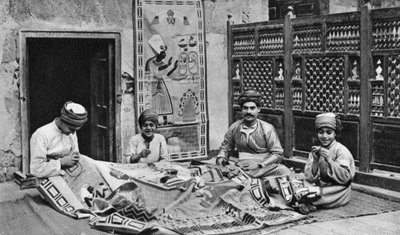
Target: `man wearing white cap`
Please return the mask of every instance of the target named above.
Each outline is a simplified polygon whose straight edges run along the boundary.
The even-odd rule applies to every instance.
[[[88,114],[86,109],[81,105],[70,101],[66,102],[61,110],[61,114],[54,121],[39,128],[32,135],[30,142],[30,155],[31,159],[30,164],[30,173],[35,176],[41,178],[65,174],[63,170],[64,169],[74,166],[79,162],[79,151],[76,133],[86,122]]]

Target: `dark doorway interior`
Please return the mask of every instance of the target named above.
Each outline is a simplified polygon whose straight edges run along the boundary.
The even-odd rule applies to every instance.
[[[29,83],[29,137],[39,127],[52,121],[55,117],[59,116],[62,105],[69,100],[79,103],[86,107],[89,112],[91,109],[91,59],[97,55],[100,51],[108,52],[110,40],[104,39],[87,39],[65,38],[29,38],[27,41],[28,54],[27,58]],[[88,123],[78,132],[78,136],[80,152],[91,157],[91,119]]]

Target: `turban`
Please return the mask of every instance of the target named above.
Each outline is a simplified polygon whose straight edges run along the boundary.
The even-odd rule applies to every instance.
[[[156,112],[150,109],[146,109],[148,110],[145,110],[140,114],[139,119],[138,121],[140,126],[146,121],[151,121],[157,125],[159,124],[158,121],[158,116]]]
[[[241,95],[238,98],[238,102],[240,106],[247,102],[253,102],[259,107],[261,106],[262,98],[261,94],[258,92],[253,90],[250,90],[246,91]]]
[[[336,115],[333,113],[323,113],[316,116],[315,125],[316,130],[317,130],[323,127],[327,127],[332,129],[335,130],[337,129]]]
[[[60,119],[64,122],[72,126],[80,127],[84,125],[84,123],[88,120],[87,115],[88,115],[87,111],[82,105],[75,103],[71,101],[67,101],[64,105],[61,111]]]

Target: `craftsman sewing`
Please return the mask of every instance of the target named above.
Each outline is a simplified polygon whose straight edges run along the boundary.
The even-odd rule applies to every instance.
[[[88,114],[86,109],[82,105],[69,101],[64,104],[61,110],[61,114],[54,121],[39,128],[32,135],[30,142],[30,152],[31,156],[30,169],[32,175],[40,178],[61,175],[65,174],[64,169],[71,167],[78,164],[80,156],[76,132],[86,123]]]
[[[237,174],[237,166],[253,177],[260,178],[264,178],[270,176],[288,175],[292,172],[285,166],[280,164],[283,158],[283,151],[278,136],[274,127],[270,124],[257,118],[260,111],[262,98],[261,94],[256,91],[249,90],[244,92],[238,99],[239,104],[242,110],[243,119],[237,121],[231,125],[228,131],[225,135],[217,157],[216,162],[230,178]],[[235,149],[239,152],[239,160],[235,167],[228,161]]]

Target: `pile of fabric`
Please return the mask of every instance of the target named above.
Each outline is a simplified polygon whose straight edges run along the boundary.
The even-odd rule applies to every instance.
[[[160,231],[164,234],[223,234],[250,230],[299,220],[305,217],[266,194],[265,185],[261,180],[251,178],[243,172],[233,179],[224,178],[216,166],[205,164],[190,165],[189,163],[178,163],[163,161],[152,164],[120,164],[98,161],[82,156],[78,165],[67,170],[67,174],[42,180],[38,188],[41,193],[54,208],[62,213],[75,218],[89,218],[89,223],[92,228],[107,231],[136,234],[143,232]]]

